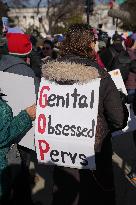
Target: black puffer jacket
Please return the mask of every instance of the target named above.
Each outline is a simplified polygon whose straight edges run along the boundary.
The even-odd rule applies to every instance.
[[[79,81],[85,83],[92,80],[96,78],[101,78],[100,85],[99,96],[98,117],[96,134],[95,139],[95,154],[96,170],[91,172],[90,170],[81,170],[64,167],[54,166],[53,178],[54,192],[52,193],[53,197],[53,201],[52,205],[62,204],[69,205],[82,205],[86,204],[91,203],[91,200],[95,204],[115,205],[114,188],[113,178],[112,159],[111,131],[120,129],[124,127],[126,123],[121,100],[119,93],[115,85],[110,76],[107,72],[103,70],[99,70],[98,65],[86,58],[82,58],[77,56],[66,56],[65,58],[61,58],[56,61],[50,62],[46,64],[43,68],[43,76],[47,79],[53,80],[59,83],[64,84],[70,84],[75,81]]]

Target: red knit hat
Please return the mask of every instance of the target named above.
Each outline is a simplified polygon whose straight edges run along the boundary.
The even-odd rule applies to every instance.
[[[124,46],[125,44],[126,48],[131,48],[133,46],[134,42],[134,40],[130,37],[128,36],[124,41]]]
[[[18,33],[7,33],[6,35],[8,47],[9,54],[20,55],[20,56],[24,56],[28,55],[31,51],[32,49],[32,45],[30,40],[30,36],[26,34]]]

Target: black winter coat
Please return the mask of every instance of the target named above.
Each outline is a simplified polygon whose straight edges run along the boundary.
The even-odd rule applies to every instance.
[[[98,117],[95,140],[95,151],[96,171],[74,169],[55,166],[54,171],[53,178],[54,182],[53,191],[53,201],[52,205],[75,205],[96,204],[115,205],[114,188],[113,180],[112,161],[112,151],[111,136],[111,132],[117,130],[124,128],[126,126],[127,120],[125,117],[121,100],[119,93],[116,87],[109,74],[105,71],[99,69],[98,65],[94,62],[87,58],[82,58],[78,56],[68,56],[61,58],[56,61],[52,61],[45,64],[42,70],[43,76],[45,79],[49,79],[57,82],[63,84],[70,84],[79,81],[83,83],[90,81],[96,78],[101,78],[100,85],[99,96]]]

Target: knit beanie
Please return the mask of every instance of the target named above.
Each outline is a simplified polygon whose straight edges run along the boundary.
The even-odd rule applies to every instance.
[[[30,40],[30,36],[26,34],[20,33],[7,33],[6,35],[8,48],[9,54],[16,55],[22,57],[20,56],[25,56],[29,54],[30,53],[32,49],[32,45]]]
[[[125,44],[126,48],[131,48],[132,47],[134,43],[134,39],[132,39],[129,35],[124,41],[124,46]]]

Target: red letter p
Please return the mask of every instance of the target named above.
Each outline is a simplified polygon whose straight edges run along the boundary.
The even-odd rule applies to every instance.
[[[44,154],[48,152],[50,148],[49,144],[44,140],[39,140],[38,139],[40,152],[41,160],[44,160]],[[42,147],[43,143],[45,145],[45,149],[43,149],[43,145]]]

